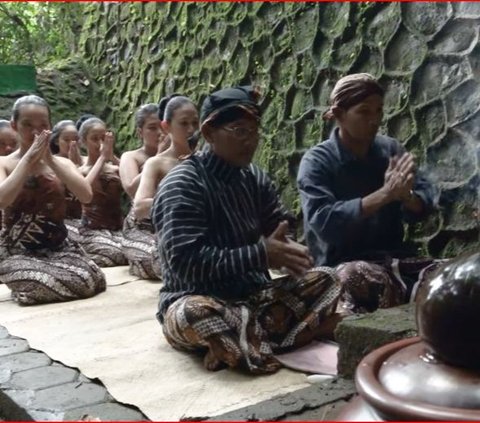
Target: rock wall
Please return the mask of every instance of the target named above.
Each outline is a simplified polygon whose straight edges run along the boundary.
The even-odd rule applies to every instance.
[[[48,67],[37,69],[36,76],[37,88],[36,92],[21,91],[6,95],[0,96],[0,119],[10,119],[13,105],[16,100],[23,95],[36,94],[46,99],[51,108],[52,120],[52,124],[60,120],[69,119],[75,120],[84,113],[93,113],[103,117],[105,108],[103,102],[103,98],[95,82],[89,75],[86,65],[81,57],[73,57],[69,59],[51,63]]]
[[[480,2],[434,3],[166,3],[96,3],[88,5],[80,47],[96,81],[103,89],[106,119],[117,132],[120,144],[125,148],[137,145],[133,127],[133,114],[140,103],[155,102],[166,93],[181,92],[200,102],[208,92],[231,84],[256,83],[263,88],[263,142],[256,159],[275,179],[287,204],[299,213],[299,202],[295,184],[295,177],[300,159],[305,150],[328,136],[331,126],[322,121],[321,116],[334,83],[339,77],[352,72],[367,71],[378,77],[386,88],[384,131],[397,138],[416,155],[421,166],[441,189],[439,201],[441,209],[426,224],[410,229],[410,236],[420,241],[424,252],[437,255],[453,255],[464,248],[479,248],[480,74]]]

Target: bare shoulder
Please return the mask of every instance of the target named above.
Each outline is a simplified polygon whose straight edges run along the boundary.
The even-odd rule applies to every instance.
[[[20,158],[17,154],[17,152],[13,152],[13,153],[7,156],[0,156],[0,168],[6,172],[8,174],[10,174],[18,163],[20,159]]]

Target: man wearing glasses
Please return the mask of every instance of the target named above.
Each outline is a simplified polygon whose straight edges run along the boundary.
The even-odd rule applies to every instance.
[[[253,373],[273,373],[282,366],[272,354],[303,345],[320,335],[331,334],[332,327],[338,320],[335,310],[340,292],[338,279],[330,268],[311,269],[312,259],[307,248],[293,241],[290,234],[294,222],[292,216],[285,210],[269,177],[251,162],[259,142],[260,109],[257,103],[258,94],[250,87],[234,87],[218,91],[206,97],[201,110],[201,131],[209,146],[201,153],[190,157],[171,171],[160,184],[152,210],[152,219],[157,233],[164,285],[160,292],[158,317],[163,326],[163,333],[173,347],[184,350],[197,350],[204,353],[204,366],[211,371],[226,367],[241,368]],[[287,275],[272,282],[268,268],[282,269]]]

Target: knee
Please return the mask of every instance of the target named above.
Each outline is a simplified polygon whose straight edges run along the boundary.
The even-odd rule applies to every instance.
[[[368,271],[367,269],[371,268],[372,264],[365,261],[359,261],[353,261],[340,264],[336,267],[337,275],[342,285],[346,285],[354,283],[365,278],[366,274]]]

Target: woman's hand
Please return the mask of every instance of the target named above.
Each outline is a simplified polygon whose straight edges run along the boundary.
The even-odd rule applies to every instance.
[[[48,152],[51,158],[51,154],[49,146],[49,139],[52,131],[43,130],[39,135],[35,135],[34,141],[26,153],[25,158],[28,164],[31,165],[37,164],[40,160],[44,159],[48,159]],[[44,156],[47,154],[47,157]]]
[[[72,141],[69,146],[68,157],[72,162],[78,166],[82,166],[83,162],[80,152],[80,149],[77,141]]]
[[[100,149],[100,153],[104,158],[107,161],[113,161],[114,157],[113,147],[114,145],[114,137],[112,132],[106,132],[105,137],[101,145]]]

